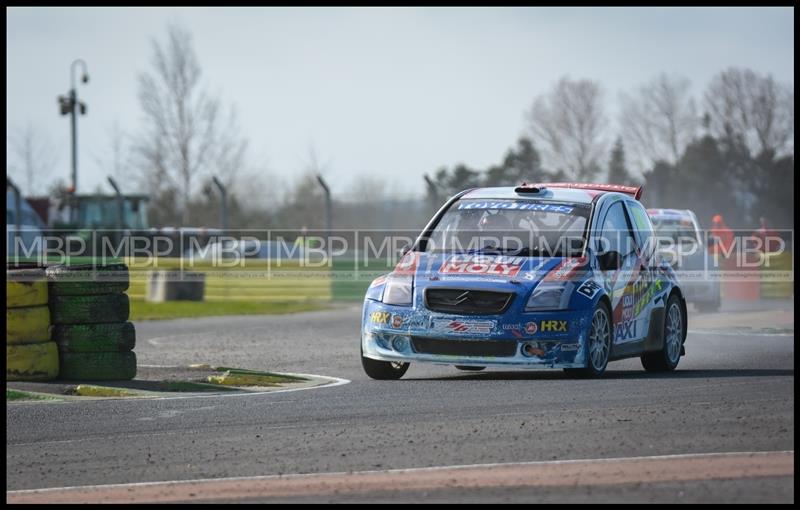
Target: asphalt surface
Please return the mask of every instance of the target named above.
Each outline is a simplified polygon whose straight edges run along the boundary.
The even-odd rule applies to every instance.
[[[346,472],[476,464],[737,452],[794,451],[794,333],[766,333],[775,303],[760,307],[765,315],[748,331],[730,327],[730,314],[696,316],[705,329],[693,330],[691,315],[686,351],[676,372],[663,375],[645,374],[638,359],[613,362],[602,380],[569,379],[560,371],[491,370],[468,374],[447,366],[413,365],[400,381],[382,382],[369,380],[360,367],[358,337],[360,308],[354,305],[328,311],[279,316],[214,318],[136,323],[139,364],[164,365],[200,363],[331,376],[351,380],[342,386],[245,397],[219,396],[166,400],[113,400],[88,402],[7,404],[7,490],[283,474]],[[415,491],[385,491],[369,494],[299,495],[257,501],[383,501],[730,502],[793,502],[793,472],[788,476],[593,486],[450,489]]]

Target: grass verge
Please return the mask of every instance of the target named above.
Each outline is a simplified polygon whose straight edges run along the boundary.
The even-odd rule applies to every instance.
[[[160,303],[152,303],[141,300],[131,299],[130,320],[157,320],[214,316],[280,314],[322,310],[328,308],[327,304],[312,302],[268,302],[246,301],[172,301]]]
[[[60,400],[59,398],[53,397],[20,391],[7,389],[6,393],[6,397],[7,401],[13,401],[36,400]]]

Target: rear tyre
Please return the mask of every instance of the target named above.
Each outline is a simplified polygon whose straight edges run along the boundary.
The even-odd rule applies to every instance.
[[[571,376],[580,377],[598,377],[603,374],[608,364],[612,340],[611,315],[609,307],[604,301],[600,301],[594,311],[592,316],[592,320],[587,339],[587,366],[583,368],[570,368],[564,369],[565,373]]]
[[[673,293],[667,302],[663,335],[662,349],[658,351],[645,353],[641,357],[641,361],[643,366],[646,371],[658,372],[673,371],[677,366],[680,359],[682,348],[683,347],[685,318],[682,311],[678,297]]]
[[[480,371],[485,369],[487,367],[481,366],[471,366],[455,365],[455,366],[458,370],[467,371]]]
[[[386,362],[371,359],[363,356],[363,349],[361,359],[364,371],[370,378],[378,380],[395,380],[399,379],[405,374],[411,363],[393,362]]]

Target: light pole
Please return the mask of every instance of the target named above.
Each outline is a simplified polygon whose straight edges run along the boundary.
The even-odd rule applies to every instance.
[[[330,188],[322,177],[319,173],[316,178],[323,189],[325,194],[326,214],[326,228],[329,236],[331,235],[332,225],[332,206]]]
[[[86,62],[81,59],[76,59],[71,66],[71,88],[68,96],[58,96],[61,115],[71,115],[71,131],[72,153],[72,170],[71,181],[72,179],[71,191],[73,194],[77,192],[77,116],[76,107],[80,107],[80,115],[86,115],[86,107],[85,103],[78,101],[76,84],[75,79],[75,68],[78,63],[83,69],[83,73],[81,79],[82,83],[88,83],[89,79]]]
[[[124,201],[123,196],[119,187],[115,180],[109,175],[107,179],[109,183],[114,190],[116,195],[117,212],[116,217],[116,230],[115,237],[118,244],[122,239],[123,221],[123,215]]]
[[[227,227],[227,189],[217,177],[213,176],[212,178],[213,182],[219,190],[221,198],[220,221],[221,227],[224,235],[225,231]]]

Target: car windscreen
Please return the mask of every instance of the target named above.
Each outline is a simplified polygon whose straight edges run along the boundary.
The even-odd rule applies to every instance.
[[[591,208],[590,204],[570,203],[540,200],[502,199],[495,200],[477,199],[461,199],[454,203],[445,213],[432,231],[424,251],[464,253],[497,253],[526,256],[575,256],[582,253],[587,222]]]
[[[651,218],[654,230],[660,244],[667,244],[671,243],[678,244],[697,243],[699,241],[692,219],[684,218],[660,217],[656,216]]]

